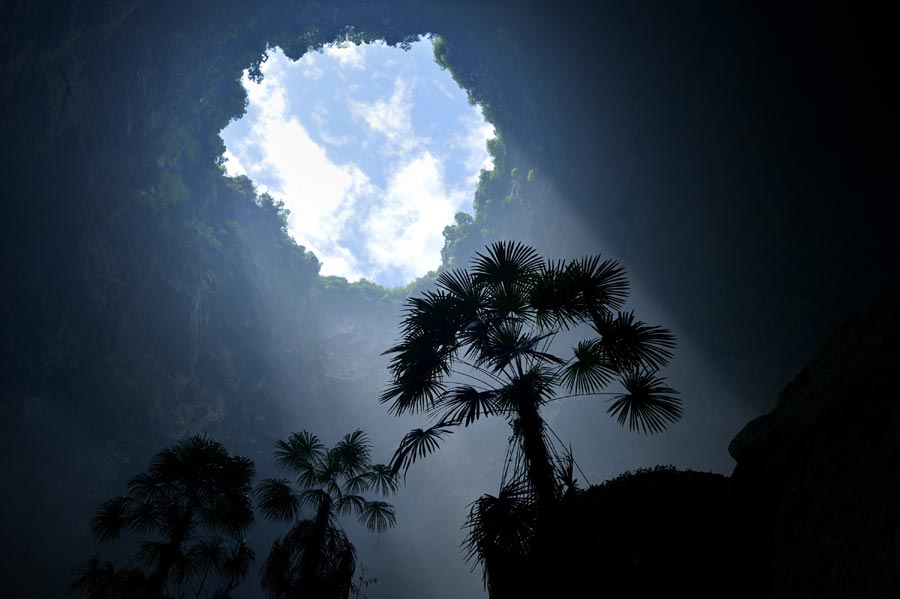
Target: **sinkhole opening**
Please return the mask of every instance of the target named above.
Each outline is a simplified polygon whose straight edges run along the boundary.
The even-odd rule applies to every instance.
[[[229,176],[245,175],[288,210],[288,231],[298,244],[315,253],[321,264],[321,274],[368,280],[388,287],[403,286],[440,266],[444,227],[453,224],[457,212],[472,213],[472,203],[481,170],[493,168],[486,142],[496,134],[477,105],[470,104],[466,93],[434,59],[433,40],[423,35],[406,50],[380,42],[365,44],[333,43],[293,61],[276,47],[262,66],[263,81],[254,82],[246,71],[242,80],[250,101],[245,116],[231,123],[221,134],[226,146],[225,167]]]

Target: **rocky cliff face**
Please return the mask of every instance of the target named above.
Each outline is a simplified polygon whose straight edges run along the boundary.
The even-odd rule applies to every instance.
[[[753,569],[771,573],[765,578],[773,597],[900,597],[900,437],[900,391],[896,382],[900,367],[900,288],[895,288],[873,306],[833,334],[818,354],[782,392],[774,411],[749,423],[731,444],[729,450],[738,463],[732,478],[746,518],[758,537],[752,541],[758,560]]]
[[[663,468],[630,473],[572,496],[538,541],[539,563],[547,562],[552,589],[564,589],[568,596],[592,596],[600,591],[636,597],[657,597],[665,593],[699,597],[786,598],[883,598],[900,596],[900,452],[900,392],[895,381],[900,368],[900,287],[896,287],[870,308],[840,328],[781,394],[773,411],[748,423],[728,447],[737,464],[732,477]]]

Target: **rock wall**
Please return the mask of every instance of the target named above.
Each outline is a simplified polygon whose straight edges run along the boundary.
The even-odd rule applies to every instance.
[[[774,597],[867,598],[900,596],[900,469],[900,391],[896,382],[900,367],[900,287],[885,294],[880,301],[833,334],[818,354],[781,393],[774,411],[749,423],[730,445],[730,452],[737,461],[733,481],[749,525],[759,536],[753,540],[758,561],[754,570],[771,573],[759,582],[767,582]]]

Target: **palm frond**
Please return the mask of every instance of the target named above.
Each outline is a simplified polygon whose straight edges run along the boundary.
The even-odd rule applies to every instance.
[[[540,364],[535,364],[521,374],[511,378],[510,382],[499,388],[496,403],[498,411],[513,414],[518,412],[521,406],[528,404],[542,405],[552,399],[558,377],[554,371]]]
[[[476,365],[480,366],[488,363],[495,372],[501,371],[516,360],[525,357],[531,357],[543,361],[552,362],[561,365],[564,361],[548,353],[542,352],[535,349],[541,342],[553,335],[553,333],[530,335],[524,332],[522,321],[507,321],[491,329],[485,347],[480,351]]]
[[[277,539],[273,544],[261,569],[260,575],[262,588],[271,599],[289,599],[294,593],[295,580],[293,571],[294,553],[294,546],[285,540]]]
[[[354,513],[359,514],[365,509],[367,501],[362,496],[353,494],[344,494],[334,503],[334,510],[341,515],[346,515]]]
[[[231,551],[225,559],[218,570],[224,577],[226,581],[226,586],[228,590],[232,589],[243,583],[247,576],[255,559],[255,551],[244,543],[240,543],[233,546]]]
[[[468,314],[463,313],[460,309],[460,299],[438,288],[438,291],[424,291],[421,297],[411,297],[407,299],[401,326],[402,335],[407,338],[422,335],[427,336],[435,346],[446,346],[453,345],[456,333],[466,324]]]
[[[127,515],[133,501],[130,497],[121,496],[109,500],[103,503],[96,514],[91,523],[91,530],[93,535],[101,542],[107,542],[118,538],[126,528],[128,523]]]
[[[179,586],[183,585],[200,572],[202,568],[201,560],[178,547],[168,546],[165,552],[167,562],[157,562],[158,564],[165,563],[169,564],[168,577],[175,585]]]
[[[377,464],[372,466],[366,475],[368,479],[370,488],[382,495],[386,496],[395,494],[399,487],[399,482],[397,476],[390,467],[382,464]]]
[[[438,424],[427,429],[415,429],[406,434],[395,452],[390,464],[392,470],[395,474],[402,468],[405,474],[411,465],[419,458],[423,458],[437,449],[444,436],[451,433],[446,424]]]
[[[156,500],[165,492],[166,488],[159,480],[148,473],[140,473],[131,479],[128,484],[129,491],[129,495],[139,500],[144,501],[152,502]]]
[[[390,408],[391,412],[398,415],[408,411],[419,411],[428,407],[433,403],[435,398],[444,388],[443,377],[450,372],[454,348],[437,347],[423,335],[406,339],[386,352],[395,354],[391,360],[389,368],[393,374],[392,382],[379,398],[382,403],[393,402]]]
[[[485,495],[471,504],[465,527],[468,533],[463,543],[467,561],[474,559],[486,566],[485,577],[489,578],[488,566],[497,566],[524,559],[527,555],[533,535],[537,514],[526,483],[522,480],[503,486],[497,496]]]
[[[569,264],[568,283],[578,292],[578,301],[582,315],[587,318],[613,310],[621,308],[628,294],[629,286],[624,268],[615,261],[609,259],[601,261],[601,255],[586,256]]]
[[[275,445],[275,462],[283,469],[288,469],[299,471],[309,464],[315,463],[325,454],[325,448],[316,436],[305,431],[289,435],[288,441],[278,440]]]
[[[321,460],[316,460],[318,461],[298,464],[298,467],[294,469],[297,479],[298,484],[303,488],[306,488],[314,486],[319,483],[318,476],[317,467]]]
[[[394,509],[391,504],[381,501],[366,502],[363,510],[359,514],[359,521],[366,526],[369,530],[377,533],[381,533],[396,525],[396,518]]]
[[[233,540],[241,540],[245,535],[247,530],[252,526],[254,519],[251,500],[249,492],[231,492],[216,495],[199,508],[201,524],[210,534],[222,534]]]
[[[357,430],[344,436],[332,450],[342,466],[342,470],[352,476],[363,472],[368,466],[371,453],[371,445],[365,433],[361,430]]]
[[[298,496],[301,504],[310,507],[313,511],[318,512],[324,506],[329,506],[329,510],[333,501],[332,499],[332,495],[323,489],[305,489]]]
[[[468,324],[478,319],[480,314],[485,309],[485,291],[482,285],[477,283],[474,276],[466,270],[456,270],[445,271],[439,274],[436,283],[438,287],[454,300],[453,305],[455,313],[451,322]]]
[[[366,491],[370,488],[371,483],[371,479],[368,472],[363,472],[349,477],[344,481],[342,491],[343,493],[356,494]]]
[[[672,357],[675,344],[675,339],[671,332],[661,327],[649,325],[635,319],[633,312],[620,312],[614,317],[610,314],[601,315],[593,320],[592,326],[601,336],[603,347],[609,359],[620,371],[637,367],[653,370],[658,370],[667,364]]]
[[[517,316],[495,315],[486,315],[468,323],[459,335],[460,347],[465,347],[465,355],[466,359],[478,361],[482,355],[491,350],[492,346],[492,336],[495,329],[502,326],[517,323],[521,323],[523,319]]]
[[[223,565],[225,560],[228,556],[228,552],[222,537],[214,536],[207,540],[198,540],[187,552],[205,568],[208,568],[214,571],[218,571]]]
[[[533,320],[533,310],[528,301],[529,286],[530,280],[520,280],[518,284],[508,283],[491,287],[486,299],[486,309],[488,313],[500,317],[514,317],[521,320]]]
[[[148,501],[136,501],[131,503],[128,510],[124,513],[124,518],[127,528],[136,532],[143,534],[149,533],[158,527],[160,523],[161,516],[157,508],[156,504]]]
[[[91,599],[95,597],[115,597],[117,593],[117,582],[116,569],[110,561],[101,562],[99,554],[94,554],[84,566],[76,568],[72,579],[67,588],[67,594],[73,594],[77,593],[81,596],[86,596]]]
[[[623,377],[622,383],[628,393],[615,397],[607,412],[617,418],[618,423],[622,426],[628,425],[629,430],[634,431],[639,430],[646,434],[662,432],[669,423],[676,422],[682,415],[681,401],[676,390],[665,384],[665,378],[656,377],[654,372],[633,370]]]
[[[497,412],[495,404],[498,392],[494,390],[480,391],[472,386],[462,385],[449,390],[442,396],[440,401],[431,412],[435,414],[442,413],[439,423],[450,425],[462,424],[468,426],[480,418],[492,415]]]
[[[472,264],[471,271],[474,275],[475,280],[493,286],[498,286],[506,284],[517,284],[532,277],[541,266],[542,260],[534,249],[518,242],[498,241],[487,247],[485,253],[478,253]]]
[[[579,288],[572,284],[572,278],[570,270],[563,261],[548,261],[546,261],[539,270],[528,290],[528,301],[534,312],[534,321],[539,330],[543,330],[559,328],[569,328],[582,321],[582,304],[579,300]]]
[[[265,479],[259,483],[255,491],[259,509],[268,519],[278,522],[288,522],[296,519],[300,515],[301,502],[300,498],[294,491],[286,479]]]
[[[573,360],[562,369],[560,376],[560,381],[570,392],[583,393],[594,393],[606,387],[614,378],[617,371],[608,358],[601,340],[583,340],[579,342],[573,353]]]

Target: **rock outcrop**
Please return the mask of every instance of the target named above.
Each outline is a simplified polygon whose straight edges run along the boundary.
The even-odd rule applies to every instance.
[[[893,288],[879,302],[832,335],[818,354],[781,393],[774,411],[749,423],[728,448],[737,462],[732,481],[748,523],[755,532],[756,568],[769,572],[767,579],[773,597],[867,598],[900,596],[900,451],[900,388],[896,382],[900,367],[900,288]]]
[[[900,371],[900,290],[898,286],[833,334],[798,376],[784,388],[773,411],[749,422],[728,447],[737,464],[731,477],[662,467],[630,473],[570,496],[538,537],[535,564],[547,564],[545,596],[584,596],[603,595],[642,597],[683,594],[694,597],[799,598],[884,598],[900,596],[900,469],[900,389],[895,378]]]

